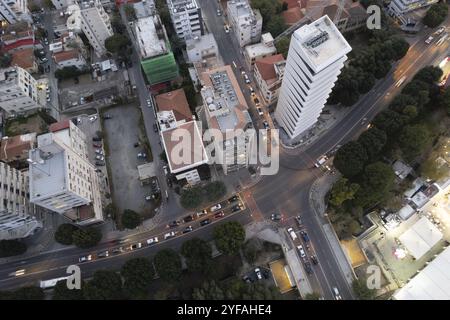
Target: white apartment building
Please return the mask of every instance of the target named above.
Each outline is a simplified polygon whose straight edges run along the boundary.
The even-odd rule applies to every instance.
[[[29,214],[34,214],[34,206],[30,205],[28,200],[29,196],[28,190],[29,182],[27,173],[19,171],[11,167],[4,163],[0,162],[0,240],[7,240],[27,237],[35,232],[37,229],[42,227],[42,224]]]
[[[186,40],[186,50],[188,57],[190,63],[200,62],[209,58],[218,56],[218,47],[213,34],[209,33],[202,36]]]
[[[253,128],[246,101],[232,70],[231,66],[227,66],[221,67],[204,72],[201,76],[201,82],[203,86],[201,93],[203,100],[205,117],[208,128],[216,130],[220,132],[220,136],[214,137],[212,142],[214,147],[216,163],[220,160],[224,174],[243,168],[248,166],[254,139],[254,130],[248,130]]]
[[[404,14],[417,9],[431,5],[438,2],[438,0],[392,0],[389,5],[388,8],[388,12],[391,16],[396,17],[401,19],[402,15]]]
[[[351,47],[327,15],[317,20],[296,30],[292,36],[282,84],[275,115],[277,122],[286,132],[291,139],[295,138],[315,124],[330,94],[347,58],[346,54],[351,51]]]
[[[247,66],[251,69],[257,60],[276,54],[276,48],[274,44],[274,39],[270,33],[266,33],[261,36],[262,42],[254,44],[245,46],[244,51],[244,55]]]
[[[94,166],[87,160],[87,147],[84,134],[72,121],[67,120],[49,128],[52,132],[38,136],[38,147],[30,151],[29,167],[30,175],[30,202],[63,215],[75,223],[82,225],[103,221],[101,196],[98,177]]]
[[[0,26],[2,20],[7,22],[9,24],[13,24],[20,21],[26,21],[31,22],[31,17],[27,5],[27,0],[0,0]]]
[[[196,36],[201,36],[203,33],[203,20],[201,10],[196,1],[197,0],[167,0],[167,3],[171,17],[172,22],[176,33],[179,39],[184,40],[190,39]]]
[[[262,22],[262,17],[259,10],[253,10],[247,0],[232,0],[227,2],[227,13],[231,28],[235,35],[241,47],[243,47],[249,44],[255,43],[259,42],[261,38]]]
[[[88,39],[96,54],[99,57],[106,53],[105,40],[109,37],[113,35],[112,26],[111,28],[110,20],[108,15],[101,4],[96,0],[94,1],[80,1],[79,4],[80,8],[81,26],[82,31]]]
[[[134,31],[138,47],[138,51],[140,55],[141,59],[145,59],[153,57],[162,55],[167,53],[168,49],[166,45],[166,37],[165,30],[158,15],[153,15],[145,17],[139,19],[134,22]]]
[[[47,79],[36,79],[24,69],[17,66],[4,69],[0,69],[0,108],[7,112],[8,115],[23,114],[33,112],[40,108],[44,108],[46,105],[46,95]]]
[[[66,8],[71,5],[75,4],[75,0],[52,0],[52,3],[58,11],[59,10],[65,8]]]

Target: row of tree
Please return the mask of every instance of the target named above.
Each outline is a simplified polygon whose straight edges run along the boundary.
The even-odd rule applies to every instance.
[[[98,244],[102,237],[102,233],[96,228],[80,228],[71,224],[66,223],[59,226],[55,233],[55,240],[59,243],[65,245],[71,245],[73,244],[80,248],[90,248]]]
[[[427,26],[431,28],[437,27],[439,25],[445,20],[448,14],[448,7],[446,3],[442,2],[441,3],[437,3],[432,5],[428,11],[423,19],[423,23]]]
[[[276,1],[268,0],[251,0],[251,7],[260,11],[263,21],[263,31],[271,33],[274,38],[284,31],[287,27],[281,14],[284,11],[288,9],[288,4],[285,2]]]

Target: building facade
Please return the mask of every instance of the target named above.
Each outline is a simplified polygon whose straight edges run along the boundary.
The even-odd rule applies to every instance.
[[[351,51],[351,47],[327,15],[317,20],[296,30],[292,36],[282,84],[275,115],[277,122],[292,140],[315,124],[334,86],[347,58],[346,54]]]
[[[66,8],[69,6],[74,4],[75,2],[75,0],[52,0],[52,3],[55,7],[58,10]]]
[[[10,115],[17,115],[29,113],[36,111],[40,108],[44,108],[46,105],[46,97],[47,79],[36,79],[24,69],[16,66],[5,69],[0,69],[0,108],[7,112]]]
[[[31,22],[31,17],[27,6],[28,0],[0,0],[0,26],[2,20],[7,22],[8,24],[12,24],[16,23],[20,21],[26,21]]]
[[[231,28],[235,35],[241,47],[243,47],[249,44],[255,43],[259,42],[261,38],[262,22],[262,17],[259,10],[253,10],[247,0],[232,0],[227,2],[227,13]]]
[[[203,35],[203,22],[201,9],[197,4],[196,0],[167,0],[167,3],[169,10],[174,29],[177,34],[178,38],[184,41]]]
[[[27,173],[17,170],[0,161],[0,240],[9,240],[13,239],[24,238],[32,234],[43,225],[31,214],[34,214],[34,206],[30,205],[29,200],[29,182]]]
[[[438,2],[438,0],[392,0],[389,5],[388,8],[388,13],[392,16],[401,19],[401,18],[404,14],[412,11],[418,9],[428,6]]]
[[[244,55],[247,66],[251,69],[254,65],[257,60],[276,54],[276,48],[274,44],[274,39],[270,33],[266,33],[262,35],[262,41],[259,43],[245,46],[244,51]]]
[[[101,195],[99,181],[95,166],[88,161],[87,148],[84,134],[72,121],[66,120],[49,129],[53,132],[38,136],[38,147],[30,151],[30,201],[34,204],[63,215],[73,222],[82,225],[92,224],[103,220]]]
[[[262,96],[266,103],[270,104],[277,100],[281,86],[284,74],[286,62],[282,54],[278,54],[276,55],[267,57],[256,61],[254,68],[254,77],[257,84],[260,90]]]
[[[191,39],[186,40],[186,50],[188,57],[190,63],[200,62],[207,59],[218,56],[218,48],[213,34],[209,33],[199,37],[195,37]]]
[[[81,28],[82,31],[88,39],[96,54],[99,57],[106,53],[105,40],[109,37],[113,35],[113,33],[109,17],[101,4],[97,1],[80,1],[79,4],[80,8]]]

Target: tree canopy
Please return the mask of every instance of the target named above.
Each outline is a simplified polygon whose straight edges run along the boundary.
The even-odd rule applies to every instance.
[[[210,271],[212,260],[212,250],[210,245],[205,241],[201,239],[197,238],[192,239],[184,242],[181,248],[181,253],[186,259],[186,264],[189,270],[194,272],[199,271],[203,273],[207,273]]]
[[[331,190],[331,196],[329,201],[331,205],[337,207],[341,206],[344,201],[353,199],[356,193],[360,187],[357,183],[350,183],[348,179],[344,178],[341,178],[334,184]]]
[[[84,298],[84,294],[83,290],[84,286],[84,283],[81,284],[81,288],[79,289],[68,289],[66,280],[61,280],[63,281],[58,281],[56,285],[53,290],[52,300],[83,300]]]
[[[215,227],[213,234],[215,243],[218,250],[225,254],[230,255],[237,253],[242,246],[245,240],[245,231],[242,225],[238,222],[234,221],[230,221]]]
[[[122,224],[125,228],[129,229],[133,229],[140,225],[142,223],[142,219],[140,215],[134,211],[133,210],[126,209],[123,213],[121,219]]]
[[[226,194],[227,190],[225,184],[221,181],[215,181],[208,184],[204,187],[204,191],[206,194],[207,200],[211,202],[216,201],[222,198]]]
[[[352,285],[353,291],[360,301],[361,300],[372,300],[374,299],[376,294],[376,290],[374,289],[369,289],[366,283],[366,279],[362,278],[357,279],[353,280]]]
[[[278,53],[283,55],[284,58],[287,59],[290,43],[291,38],[287,36],[283,36],[276,44],[276,48]]]
[[[0,258],[9,257],[13,256],[20,255],[26,252],[27,248],[26,244],[18,240],[0,240]]]
[[[79,229],[73,232],[73,243],[78,247],[83,249],[92,247],[96,245],[101,241],[102,235],[100,231],[98,229],[94,228],[88,228],[86,229]]]
[[[121,275],[124,280],[124,291],[127,296],[134,298],[146,297],[149,289],[150,284],[153,279],[154,275],[154,270],[152,265],[150,261],[146,258],[134,258],[129,260],[122,266],[121,271]]]
[[[118,300],[123,298],[122,291],[122,282],[121,278],[119,274],[113,271],[107,270],[97,270],[94,274],[92,279],[85,284],[84,289],[84,296],[86,300]]]
[[[182,270],[182,266],[180,257],[177,252],[171,249],[160,250],[155,256],[154,259],[154,263],[156,270],[157,274],[161,277],[161,279],[167,282],[175,282],[179,280],[181,276]]]
[[[370,161],[376,160],[378,158],[381,151],[385,145],[387,140],[387,136],[385,132],[375,127],[373,127],[366,131],[361,134],[357,141],[363,146],[365,150]]]
[[[56,241],[61,244],[65,245],[69,245],[73,244],[73,234],[76,230],[80,229],[79,228],[71,224],[65,223],[60,225],[59,225],[56,231],[54,236]]]
[[[423,23],[427,26],[431,28],[437,27],[439,25],[444,21],[448,14],[448,8],[446,3],[437,3],[432,5],[428,11],[423,19]]]
[[[402,152],[404,159],[410,162],[410,161],[414,160],[417,156],[421,155],[425,148],[429,145],[430,141],[430,133],[428,129],[423,125],[418,124],[414,125],[407,126],[403,129],[399,138],[399,146]]]
[[[180,202],[183,207],[187,209],[192,209],[197,207],[201,205],[203,198],[202,189],[199,187],[190,187],[182,190],[181,195]]]
[[[336,153],[333,162],[334,166],[346,177],[350,178],[360,173],[363,169],[365,164],[368,159],[367,153],[365,149],[359,142],[355,141],[350,141],[342,146]]]

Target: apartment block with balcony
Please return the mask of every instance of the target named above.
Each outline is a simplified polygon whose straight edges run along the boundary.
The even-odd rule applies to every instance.
[[[30,13],[27,6],[28,2],[27,0],[0,0],[0,26],[2,20],[9,24],[13,24],[20,21],[24,21],[31,22],[31,18]]]
[[[276,55],[267,57],[256,61],[254,67],[254,77],[263,98],[267,104],[270,104],[277,100],[279,92],[282,82],[286,64],[286,62],[282,54],[278,54]]]
[[[232,0],[227,2],[227,12],[228,18],[232,31],[235,35],[241,47],[251,44],[259,42],[261,38],[262,22],[262,17],[259,10],[253,10],[247,0]]]
[[[204,34],[203,25],[203,21],[201,9],[195,0],[167,0],[167,3],[174,29],[177,34],[178,38],[184,41],[200,36]]]

